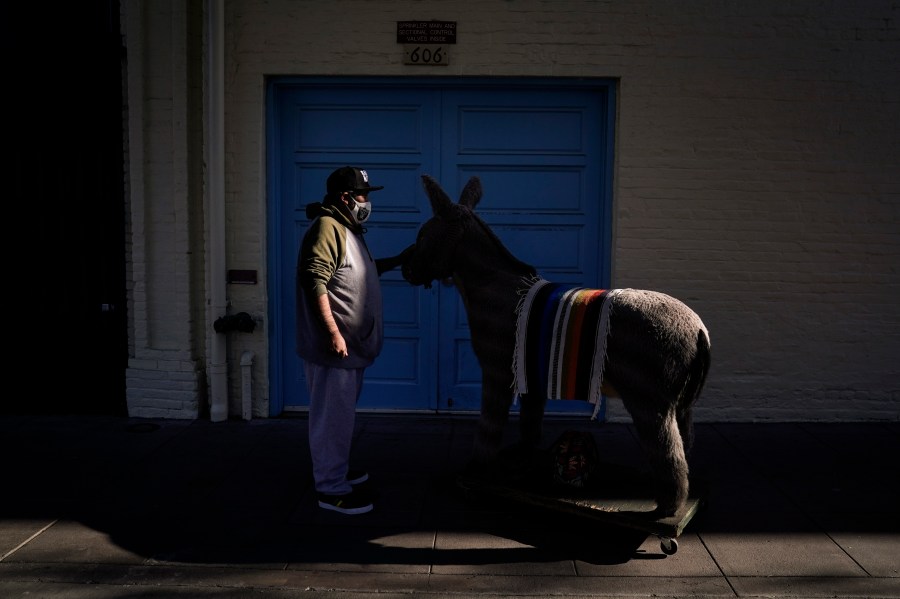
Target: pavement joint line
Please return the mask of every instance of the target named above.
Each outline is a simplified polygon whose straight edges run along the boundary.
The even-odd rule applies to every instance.
[[[4,554],[0,555],[0,562],[2,562],[8,557],[12,555],[50,528],[58,522],[58,518],[46,525],[26,539],[21,543]]]

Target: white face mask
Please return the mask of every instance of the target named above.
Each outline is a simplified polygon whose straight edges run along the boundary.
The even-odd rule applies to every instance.
[[[371,206],[371,202],[368,201],[364,202],[358,202],[351,200],[352,207],[351,208],[351,213],[359,223],[364,223],[369,217],[372,211]]]

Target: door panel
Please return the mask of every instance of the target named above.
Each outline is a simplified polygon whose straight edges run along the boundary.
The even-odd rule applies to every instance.
[[[268,119],[270,222],[270,280],[271,412],[304,409],[308,404],[301,364],[294,351],[295,310],[294,283],[297,248],[309,223],[305,216],[305,204],[322,199],[326,176],[339,165],[350,164],[367,168],[373,182],[386,188],[371,195],[374,211],[365,237],[375,257],[394,255],[413,242],[419,226],[432,215],[419,176],[434,175],[454,199],[471,176],[480,176],[485,192],[478,211],[515,255],[536,266],[542,275],[557,281],[600,286],[608,279],[609,216],[609,125],[612,116],[608,83],[568,84],[555,80],[392,79],[372,78],[288,78],[270,82]],[[471,348],[466,313],[455,287],[437,283],[429,291],[406,284],[398,270],[382,276],[386,341],[383,353],[368,370],[359,408],[377,410],[476,411],[480,403],[480,368]]]
[[[535,266],[542,275],[553,280],[599,286],[599,253],[588,241],[600,239],[599,197],[601,169],[594,163],[601,152],[600,107],[594,92],[517,88],[513,86],[495,90],[449,90],[443,95],[442,172],[455,174],[443,178],[454,183],[457,189],[447,189],[453,198],[473,174],[481,178],[484,194],[477,211],[514,255]],[[459,313],[464,309],[454,289],[441,288],[440,306],[451,303],[453,310],[441,309],[438,350],[443,359],[439,382],[439,403],[445,410],[478,410],[480,403],[479,369],[470,346],[470,333]]]
[[[432,92],[426,90],[402,92],[366,86],[331,84],[327,85],[286,85],[269,88],[275,97],[272,109],[270,136],[276,167],[271,174],[280,181],[270,188],[276,219],[288,233],[281,236],[275,266],[280,283],[270,296],[278,298],[279,307],[275,310],[273,340],[280,360],[273,377],[272,413],[306,408],[308,401],[301,361],[295,354],[296,300],[294,293],[296,260],[301,240],[311,221],[306,218],[305,207],[310,202],[322,200],[326,177],[337,167],[348,164],[366,168],[374,184],[386,186],[372,195],[373,215],[367,225],[366,241],[374,257],[394,256],[413,241],[424,216],[416,196],[421,193],[417,181],[420,172],[431,169],[435,133]],[[385,346],[380,357],[368,371],[359,407],[410,410],[433,409],[436,369],[422,366],[433,362],[437,303],[433,293],[407,285],[398,269],[381,276],[384,305]],[[279,138],[278,130],[287,131],[285,138]]]

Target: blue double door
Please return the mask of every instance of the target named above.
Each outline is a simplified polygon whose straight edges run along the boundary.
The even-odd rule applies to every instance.
[[[479,79],[286,78],[269,81],[267,111],[269,259],[270,406],[272,415],[305,409],[308,404],[302,365],[295,352],[295,275],[297,251],[309,223],[304,206],[322,199],[325,179],[334,168],[348,164],[367,169],[372,183],[386,188],[369,196],[374,206],[365,237],[374,257],[393,256],[414,241],[418,229],[432,214],[421,184],[421,174],[433,175],[454,199],[472,175],[480,177],[485,192],[477,211],[516,256],[533,265],[548,279],[593,287],[608,287],[609,270],[613,89],[607,81]],[[398,270],[381,275],[386,340],[383,352],[367,373],[359,408],[367,410],[442,412],[479,410],[481,370],[472,351],[465,310],[455,287],[435,284],[430,290],[406,284]]]

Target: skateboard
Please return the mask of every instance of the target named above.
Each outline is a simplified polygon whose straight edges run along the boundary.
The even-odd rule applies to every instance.
[[[614,525],[638,530],[658,536],[663,554],[672,555],[678,551],[678,538],[704,502],[705,493],[701,489],[701,485],[692,483],[690,496],[686,503],[674,516],[662,517],[655,512],[656,506],[653,496],[651,482],[632,468],[600,461],[595,476],[580,487],[557,484],[541,472],[506,481],[498,481],[461,474],[457,479],[458,486],[469,496],[477,495],[504,499],[546,509],[559,511]]]

